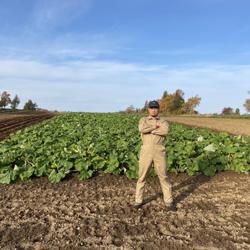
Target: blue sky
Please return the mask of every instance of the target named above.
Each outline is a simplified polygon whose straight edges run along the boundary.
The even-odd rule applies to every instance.
[[[250,2],[246,0],[177,0],[173,1],[163,0],[56,0],[0,0],[0,91],[7,90],[13,95],[18,94],[21,99],[21,107],[28,98],[34,100],[39,106],[50,110],[108,112],[123,110],[131,104],[137,107],[142,107],[145,101],[160,98],[164,90],[172,93],[177,89],[183,89],[186,98],[197,95],[201,97],[201,103],[197,110],[202,113],[222,112],[223,107],[231,106],[245,112],[243,105],[250,89]]]

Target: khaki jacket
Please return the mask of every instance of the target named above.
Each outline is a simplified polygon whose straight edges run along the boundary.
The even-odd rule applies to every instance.
[[[140,134],[141,132],[141,137],[143,145],[148,145],[157,144],[164,145],[165,139],[169,131],[169,124],[166,119],[165,117],[161,117],[158,115],[157,117],[153,117],[149,115],[150,116],[144,117],[143,117],[139,120],[139,124],[138,126]],[[156,129],[156,125],[160,125],[160,127]]]

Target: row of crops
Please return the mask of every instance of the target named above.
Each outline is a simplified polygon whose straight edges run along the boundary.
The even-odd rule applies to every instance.
[[[7,139],[0,142],[0,183],[10,183],[19,180],[27,180],[33,176],[47,176],[51,182],[56,183],[72,172],[76,172],[79,179],[84,180],[89,178],[99,171],[106,173],[124,174],[129,178],[138,178],[138,159],[141,142],[138,127],[140,116],[131,114],[111,113],[67,113],[36,125],[17,132]],[[250,172],[250,156],[249,137],[231,136],[226,133],[215,133],[205,129],[189,128],[176,124],[171,124],[169,133],[166,140],[166,147],[168,166],[168,171],[175,173],[185,172],[189,175],[194,175],[197,171],[209,176],[213,176],[217,171],[232,170],[238,172]],[[151,168],[150,175],[155,175],[155,171]]]

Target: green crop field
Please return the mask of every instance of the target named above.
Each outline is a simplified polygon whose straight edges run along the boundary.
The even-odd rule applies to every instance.
[[[101,170],[105,173],[124,174],[129,178],[136,178],[138,169],[138,157],[141,144],[138,128],[138,123],[140,116],[132,114],[112,113],[67,113],[19,131],[0,142],[0,183],[10,183],[20,180],[27,180],[33,176],[47,176],[51,182],[58,182],[71,172],[77,172],[80,180],[88,179],[97,172]],[[189,128],[175,124],[171,124],[169,133],[166,140],[166,147],[168,166],[168,170],[174,173],[185,172],[189,175],[194,175],[197,171],[209,176],[213,176],[217,171],[232,170],[238,172],[250,172],[250,156],[249,137],[233,136],[223,133],[215,133],[205,129]],[[156,175],[152,167],[149,175]]]

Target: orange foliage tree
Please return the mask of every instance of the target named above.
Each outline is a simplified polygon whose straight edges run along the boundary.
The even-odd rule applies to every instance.
[[[250,99],[246,99],[246,102],[245,100],[244,106],[248,113],[249,111],[250,113]],[[248,94],[250,94],[250,91],[248,91]]]
[[[195,109],[200,103],[201,99],[200,97],[196,95],[196,96],[189,98],[186,102],[184,98],[184,93],[181,89],[177,89],[173,94],[168,94],[168,92],[164,91],[162,98],[158,100],[160,104],[160,106],[161,112],[169,114],[191,114],[198,113]]]

